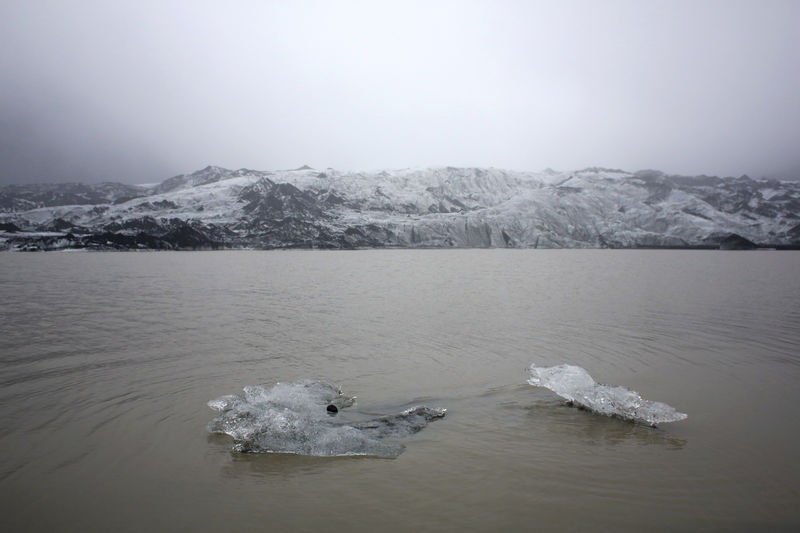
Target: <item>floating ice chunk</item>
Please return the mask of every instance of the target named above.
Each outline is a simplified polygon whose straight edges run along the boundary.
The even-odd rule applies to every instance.
[[[405,448],[397,439],[418,432],[431,421],[444,416],[447,410],[418,406],[397,414],[349,423],[335,415],[339,410],[353,405],[355,398],[344,396],[338,387],[322,381],[302,381],[295,383],[280,383],[270,388],[259,386],[244,387],[244,396],[226,395],[207,403],[221,414],[209,423],[208,430],[213,433],[226,434],[234,438],[234,451],[260,453],[289,453],[319,456],[354,455],[371,455],[396,458]]]
[[[380,417],[369,420],[350,424],[355,428],[361,430],[364,434],[372,436],[375,438],[383,438],[393,436],[401,436],[416,433],[426,426],[430,421],[444,417],[446,413],[446,409],[440,408],[431,408],[424,406],[417,406],[403,411],[399,414]]]
[[[538,367],[533,363],[529,368],[530,376],[528,383],[534,386],[548,388],[571,404],[602,415],[618,417],[630,421],[646,424],[654,427],[658,424],[677,421],[685,419],[688,415],[678,412],[672,407],[664,403],[645,400],[636,392],[620,386],[597,384],[583,367],[565,364],[551,367]]]

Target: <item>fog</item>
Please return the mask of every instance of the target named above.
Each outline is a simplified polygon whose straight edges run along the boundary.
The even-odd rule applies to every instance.
[[[628,170],[655,168],[674,173],[800,179],[800,2],[786,1],[366,2],[182,2],[27,1],[5,0],[0,7],[0,183],[110,180],[134,183],[153,182],[212,164],[231,168],[278,169],[302,166],[356,170],[440,165],[497,167],[521,170],[574,169],[597,165]]]

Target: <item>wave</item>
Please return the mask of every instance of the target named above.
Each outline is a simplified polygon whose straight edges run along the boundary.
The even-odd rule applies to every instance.
[[[547,388],[566,400],[570,404],[603,415],[616,417],[630,421],[649,425],[655,427],[659,424],[687,419],[687,415],[664,403],[646,400],[639,393],[621,386],[613,386],[596,383],[587,371],[579,366],[564,364],[551,367],[539,367],[532,363],[529,369],[530,377],[527,382],[534,386]]]
[[[206,426],[209,432],[230,435],[234,441],[233,451],[256,453],[287,453],[317,456],[366,455],[385,457],[397,457],[405,448],[397,439],[420,431],[431,421],[445,416],[446,409],[418,406],[407,409],[397,414],[352,421],[341,420],[339,411],[354,405],[355,397],[344,396],[339,388],[327,382],[307,380],[293,383],[279,383],[269,388],[262,386],[245,386],[243,395],[227,395],[208,402],[208,406],[221,413]]]

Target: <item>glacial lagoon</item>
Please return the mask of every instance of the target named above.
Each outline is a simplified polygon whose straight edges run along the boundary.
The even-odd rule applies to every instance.
[[[656,250],[367,250],[350,252],[288,251],[0,254],[0,452],[0,510],[8,531],[495,531],[792,530],[800,527],[797,439],[800,434],[800,252],[743,252]],[[336,422],[361,430],[375,420],[421,406],[447,411],[425,426],[375,441],[385,453],[333,456],[237,451],[233,437],[209,431],[209,425],[229,404],[209,402],[254,390],[269,404],[272,387],[306,380],[330,382],[352,401],[333,416],[312,414],[323,429]],[[575,408],[550,389],[529,384],[531,364],[540,369],[574,364],[599,384],[621,387],[689,416],[653,427]]]

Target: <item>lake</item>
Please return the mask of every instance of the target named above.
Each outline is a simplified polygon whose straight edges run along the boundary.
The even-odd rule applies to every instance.
[[[0,254],[0,507],[5,531],[490,531],[797,530],[800,526],[800,462],[797,451],[800,416],[800,252],[748,252],[641,250],[369,250],[361,251],[271,251]],[[414,405],[447,408],[447,416],[402,439],[403,452],[395,458],[365,456],[325,457],[234,452],[231,437],[209,433],[205,426],[217,415],[206,403],[252,385],[296,382],[303,379],[325,379],[357,399],[354,413],[395,413]],[[551,391],[527,384],[531,366],[580,365],[600,383],[624,386],[688,414],[688,419],[651,428],[569,407]]]

